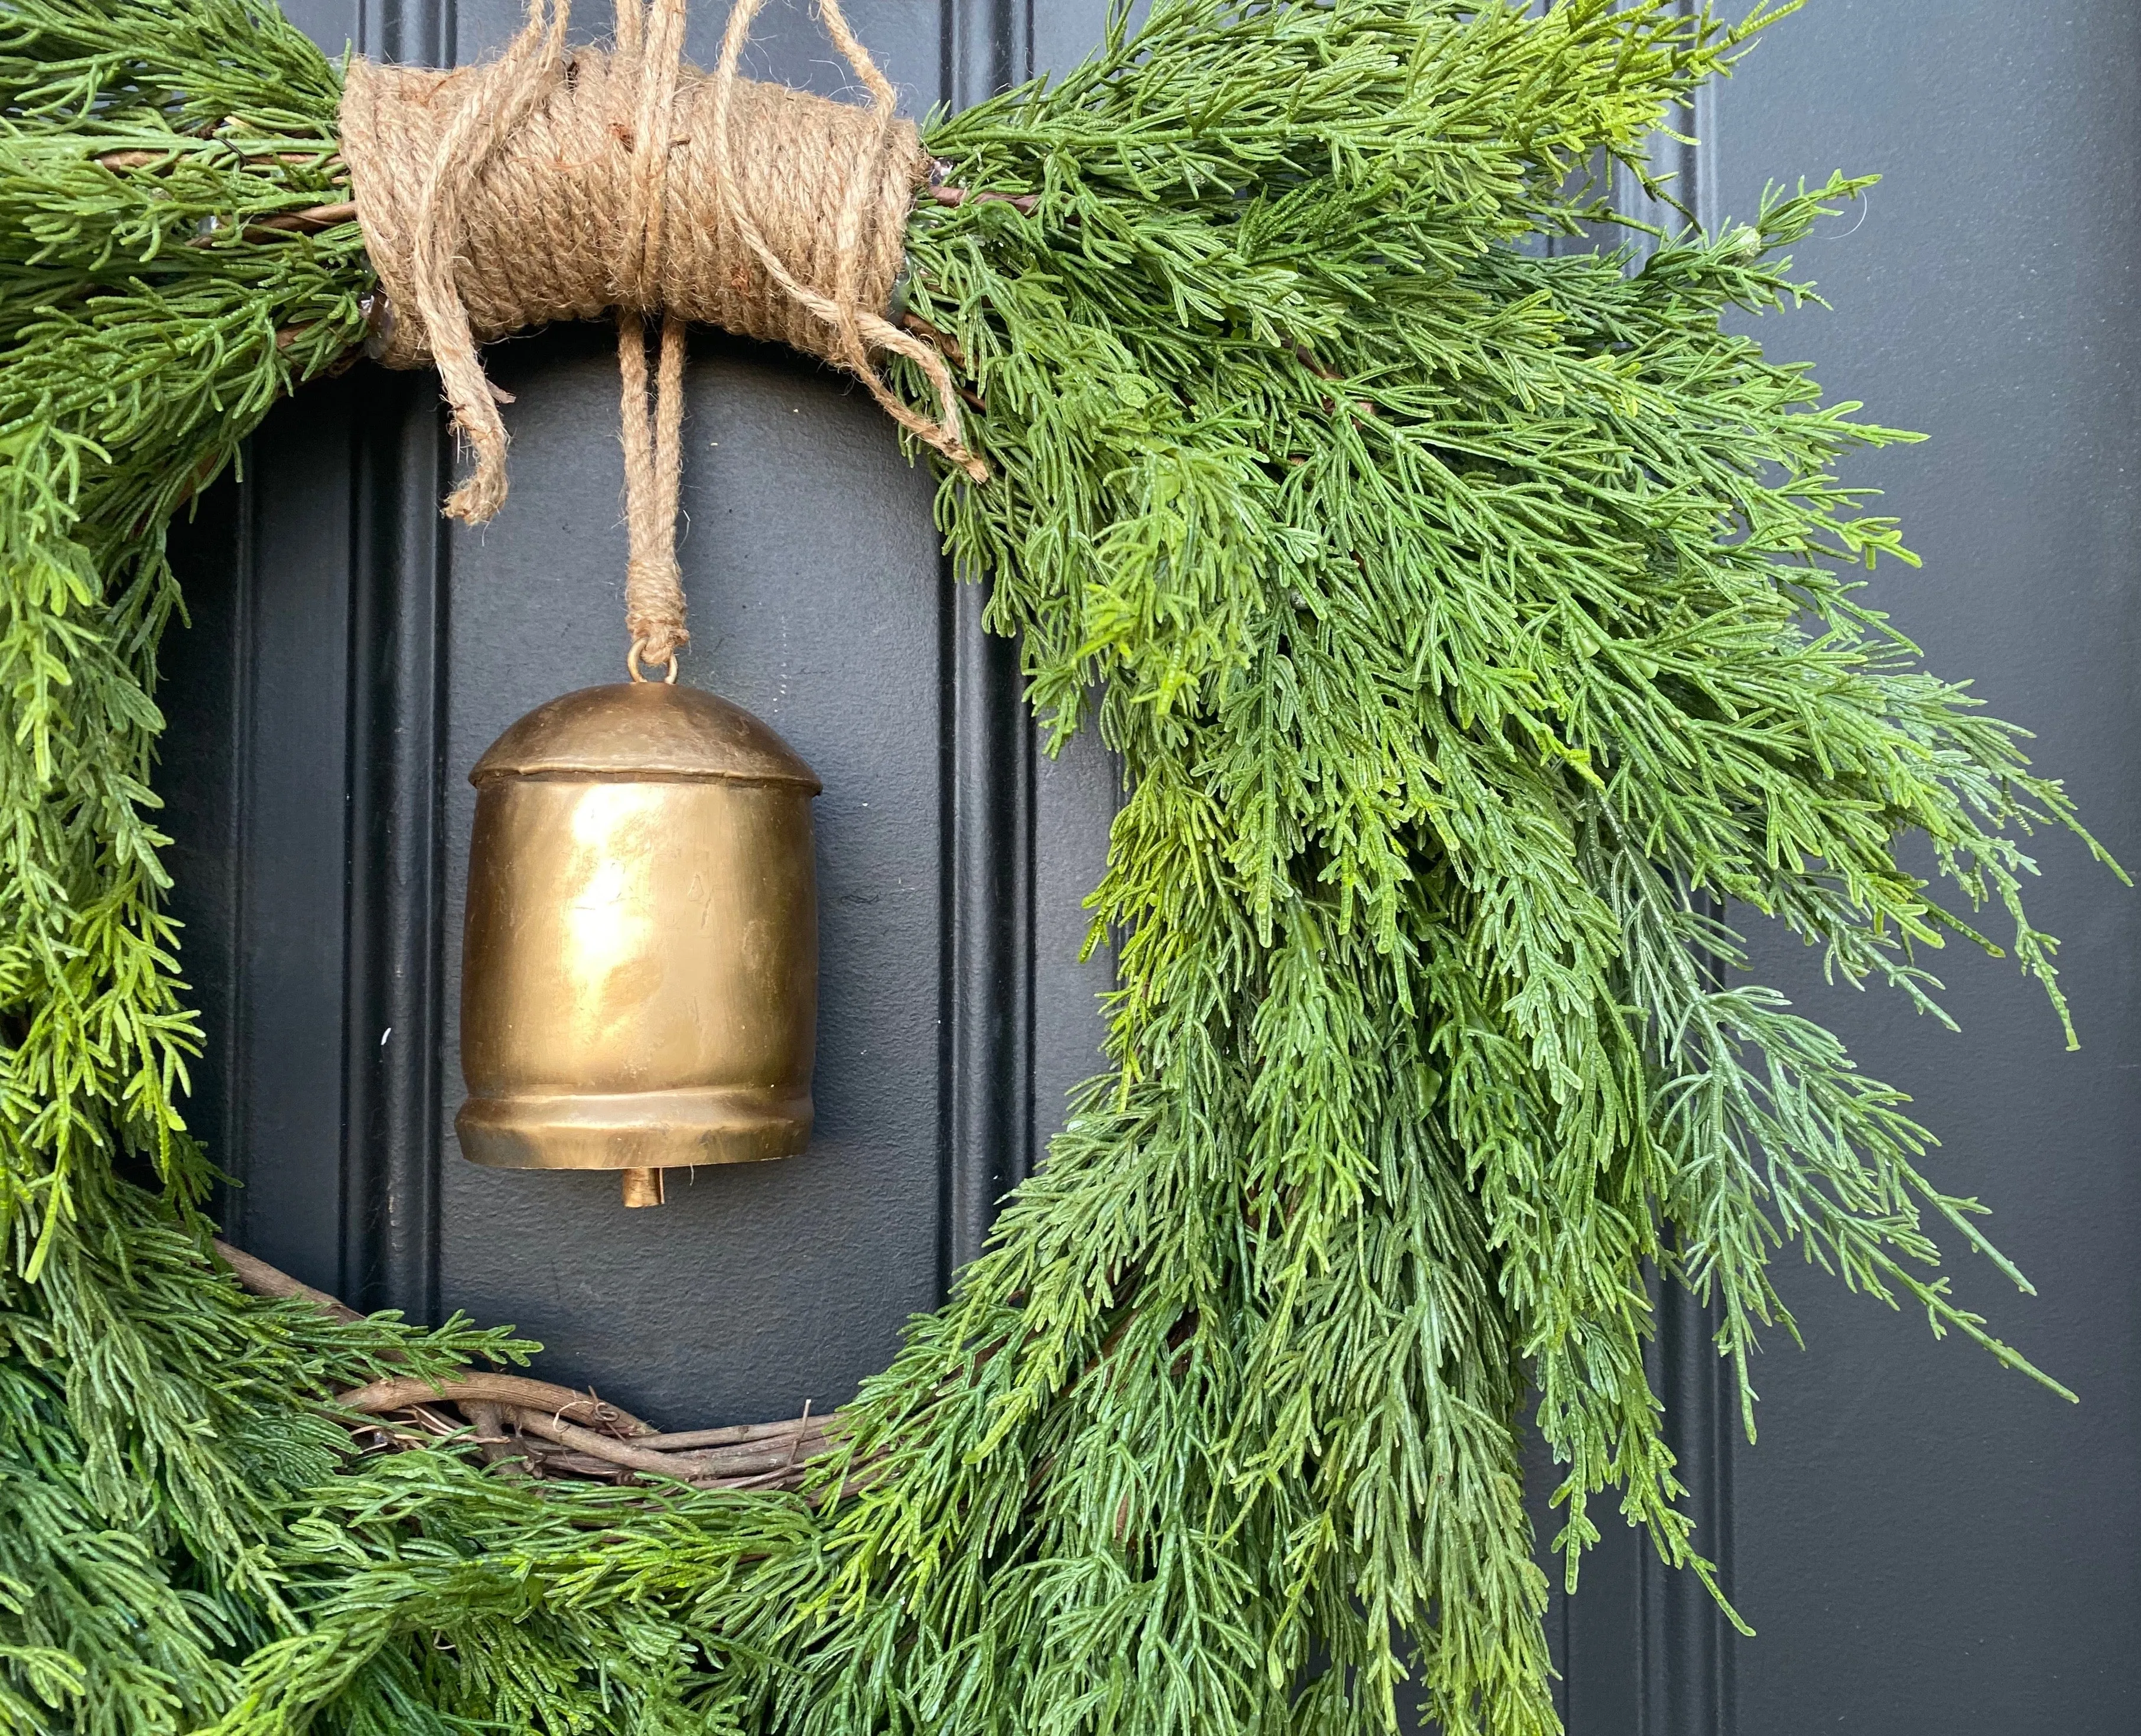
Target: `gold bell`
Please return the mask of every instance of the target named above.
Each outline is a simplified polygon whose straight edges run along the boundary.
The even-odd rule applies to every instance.
[[[800,1153],[811,1134],[817,951],[810,801],[822,787],[809,767],[761,720],[706,692],[655,681],[588,688],[542,705],[506,730],[470,773],[477,792],[462,958],[461,1062],[470,1096],[455,1119],[464,1156],[492,1167],[623,1171],[626,1205],[662,1204],[662,1171],[672,1166],[761,1161]]]

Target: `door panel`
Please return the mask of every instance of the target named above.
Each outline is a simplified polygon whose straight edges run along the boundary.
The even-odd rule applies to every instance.
[[[563,1378],[598,1382],[626,1404],[664,1416],[777,1414],[810,1397],[823,1408],[889,1359],[900,1321],[931,1304],[938,1290],[939,848],[939,564],[927,473],[905,461],[874,403],[801,358],[712,337],[697,342],[687,381],[688,467],[681,551],[693,634],[684,676],[748,708],[781,732],[824,782],[815,810],[821,954],[815,1135],[800,1158],[673,1175],[663,1210],[623,1211],[615,1176],[486,1170],[455,1159],[449,1090],[439,1218],[445,1300],[482,1318],[513,1319],[550,1345]],[[515,396],[511,507],[487,528],[454,533],[447,766],[465,767],[517,717],[564,690],[623,678],[622,456],[615,434],[618,363],[609,333],[582,326],[494,352],[491,377]],[[447,907],[460,906],[475,792],[457,776],[446,787]],[[448,1053],[456,1046],[456,984],[446,994]]]
[[[622,536],[615,343],[606,328],[580,327],[496,346],[489,365],[516,397],[512,504],[481,531],[444,525],[436,510],[450,473],[432,379],[361,368],[280,408],[251,446],[244,482],[219,489],[178,540],[197,624],[169,649],[174,746],[167,753],[190,969],[213,1030],[195,1123],[239,1182],[224,1208],[230,1232],[263,1256],[363,1304],[512,1320],[546,1344],[550,1369],[667,1419],[733,1418],[842,1402],[980,1244],[994,1206],[1060,1123],[1068,1089],[1096,1069],[1107,958],[1077,958],[1118,788],[1112,758],[1087,739],[1054,762],[1036,755],[1011,647],[981,632],[979,590],[952,580],[932,527],[930,480],[851,381],[783,351],[701,333],[689,378],[682,560],[696,635],[684,678],[717,687],[784,731],[826,781],[818,811],[822,951],[817,1138],[800,1160],[680,1178],[663,1211],[625,1214],[613,1178],[485,1171],[460,1161],[453,1142],[458,935],[474,758],[514,717],[556,693],[622,675]],[[916,112],[1026,74],[1031,36],[1021,7],[933,3],[856,7],[851,16]],[[519,7],[499,0],[448,8],[293,7],[315,39],[421,61],[485,53],[517,27]],[[747,70],[842,94],[852,82],[805,11],[775,8]],[[691,52],[711,59],[721,19],[695,17]]]
[[[2080,1393],[2071,1408],[1961,1343],[1930,1344],[1922,1319],[1891,1314],[1790,1260],[1782,1277],[1809,1343],[1803,1355],[1779,1335],[1756,1371],[1763,1438],[1735,1467],[1739,1595],[1760,1639],[1737,1645],[1742,1736],[1832,1729],[1888,1733],[2129,1732],[2141,1724],[2134,1640],[2141,1625],[2141,1503],[2131,1472],[2141,1416],[2141,1193],[2134,1165],[2141,1111],[2141,905],[2065,837],[2043,837],[2032,916],[2067,942],[2060,957],[2084,1047],[2069,1055],[2040,993],[2011,966],[1952,948],[1930,962],[1948,984],[1958,1035],[1883,997],[1824,990],[1803,954],[1767,949],[1765,973],[1845,1037],[1866,1070],[1907,1090],[1943,1146],[1930,1160],[1936,1179],[1993,1207],[1987,1230],[2042,1293],[2020,1298],[1981,1259],[1952,1258],[1955,1285],[2001,1334]],[[1769,348],[1810,359],[1831,390],[1867,400],[1869,419],[1930,432],[1930,441],[1853,459],[1848,479],[1883,489],[1924,569],[1883,568],[1868,590],[1948,677],[1972,675],[1990,711],[2036,732],[2032,756],[2068,782],[2089,824],[2129,868],[2141,861],[2141,708],[2135,703],[2141,396],[2132,340],[2141,312],[2126,191],[2141,167],[2141,8],[2123,4],[2023,8],[1964,0],[1927,7],[1823,0],[1774,32],[1720,99],[1724,203],[1736,214],[1754,209],[1765,177],[1881,172],[1867,208],[1821,227],[1798,258],[1834,306],[1766,323]]]

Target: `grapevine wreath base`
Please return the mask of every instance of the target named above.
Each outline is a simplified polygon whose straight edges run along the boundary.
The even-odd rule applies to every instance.
[[[1159,0],[1072,73],[909,128],[834,6],[821,10],[871,101],[845,110],[737,77],[756,0],[739,5],[711,73],[684,67],[678,0],[625,4],[608,47],[577,47],[542,6],[498,62],[452,74],[331,63],[261,0],[8,0],[0,22],[0,1733],[783,1732],[783,1736],[1134,1736],[1387,1729],[1413,1702],[1453,1736],[1556,1729],[1518,1443],[1535,1428],[1557,1463],[1559,1568],[1571,1586],[1612,1501],[1670,1562],[1708,1576],[1643,1365],[1656,1282],[1705,1298],[1752,1427],[1745,1362],[1764,1325],[1790,1329],[1768,1264],[1784,1245],[2027,1370],[1947,1290],[1927,1216],[2021,1281],[1932,1176],[1905,1102],[1748,974],[1735,920],[1781,921],[1840,976],[1939,1010],[1927,954],[1949,938],[2012,958],[2059,1002],[2051,945],[2023,912],[2028,831],[2075,825],[2063,792],[1868,605],[1858,570],[1906,550],[1835,470],[1848,448],[1893,441],[1728,327],[1802,296],[1781,254],[1865,182],[1773,194],[1748,224],[1646,235],[1607,206],[1611,169],[1646,178],[1646,144],[1788,7],[1729,26],[1671,0]],[[475,344],[519,323],[616,313],[622,328],[632,638],[658,664],[685,644],[672,546],[686,328],[706,318],[810,348],[879,399],[938,477],[938,519],[958,571],[985,584],[1050,742],[1097,727],[1126,768],[1094,925],[1117,941],[1107,1063],[976,1260],[839,1418],[676,1435],[508,1369],[534,1350],[501,1330],[348,1317],[209,1245],[213,1171],[180,1107],[197,1047],[155,824],[156,645],[181,605],[164,533],[285,393],[362,358],[435,362],[474,461],[451,509],[480,519],[504,501],[507,427]]]
[[[802,1489],[811,1461],[829,1448],[829,1419],[812,1418],[808,1403],[796,1419],[677,1432],[662,1432],[598,1395],[524,1376],[478,1369],[441,1378],[406,1375],[385,1378],[334,1396],[358,1452],[404,1450],[442,1441],[475,1445],[481,1461],[508,1475],[547,1478],[596,1479],[609,1483],[673,1482],[699,1489],[770,1492]],[[341,1301],[220,1240],[213,1248],[248,1293],[268,1298],[304,1298],[337,1319],[354,1324],[365,1319]]]

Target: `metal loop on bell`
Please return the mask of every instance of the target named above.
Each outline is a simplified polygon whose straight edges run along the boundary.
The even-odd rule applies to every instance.
[[[647,678],[641,667],[641,658],[648,641],[642,637],[633,640],[628,652],[628,668],[632,681],[644,683]],[[672,649],[667,660],[667,672],[663,680],[668,684],[676,684],[678,674],[677,652]]]

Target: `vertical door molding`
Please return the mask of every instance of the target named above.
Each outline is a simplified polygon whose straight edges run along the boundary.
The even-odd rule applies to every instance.
[[[348,870],[344,924],[341,1293],[358,1308],[396,1308],[426,1322],[440,1314],[439,1226],[445,945],[443,801],[449,540],[437,506],[450,481],[450,451],[431,376],[364,369],[352,431],[346,849]],[[360,0],[357,48],[381,60],[450,65],[455,47],[455,0]]]
[[[396,1307],[421,1321],[437,1318],[445,927],[443,807],[448,537],[436,506],[450,480],[450,460],[433,384],[427,377],[372,371],[362,382],[353,432],[347,791],[348,877],[345,922],[342,1294],[359,1308]]]
[[[1036,1155],[1034,1087],[1035,732],[1026,713],[1016,644],[984,629],[985,584],[954,571],[948,555],[940,567],[942,668],[944,673],[942,731],[943,955],[942,982],[940,1285],[947,1290],[957,1270],[981,1251],[999,1201],[1031,1170]],[[943,96],[962,109],[1032,75],[1032,30],[1028,0],[945,0],[941,21]]]
[[[1675,1283],[1656,1286],[1656,1334],[1647,1357],[1654,1383],[1666,1403],[1666,1434],[1689,1492],[1683,1505],[1696,1521],[1695,1547],[1716,1563],[1720,1588],[1731,1595],[1733,1447],[1737,1423],[1731,1385],[1715,1342],[1716,1314]],[[1642,1549],[1637,1613],[1640,1736],[1731,1736],[1737,1722],[1733,1686],[1733,1633],[1721,1609],[1694,1572],[1668,1568],[1646,1544]]]

